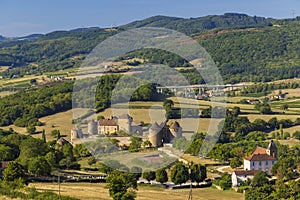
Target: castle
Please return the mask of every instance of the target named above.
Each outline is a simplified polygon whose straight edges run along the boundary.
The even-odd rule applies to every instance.
[[[85,136],[80,128],[76,127],[77,128],[71,131],[71,142],[73,143],[76,139],[81,138],[87,137],[95,135],[99,135],[108,136],[113,134],[117,134],[121,132],[125,132],[133,134],[137,134],[142,137],[143,135],[143,129],[140,123],[134,122],[132,117],[127,114],[118,117],[114,116],[109,119],[101,119],[97,121],[93,120],[88,123],[87,129],[87,133]],[[178,138],[182,137],[182,128],[176,120],[171,126],[164,124],[159,125],[155,122],[149,129],[149,133],[145,139],[145,140],[149,140],[153,147],[159,147],[166,143],[171,143],[174,138]]]
[[[153,147],[159,147],[161,146],[165,143],[171,143],[173,139],[182,137],[182,128],[176,120],[171,126],[169,126],[165,124],[158,125],[156,122],[151,126],[149,130],[149,134],[148,138],[151,143]]]

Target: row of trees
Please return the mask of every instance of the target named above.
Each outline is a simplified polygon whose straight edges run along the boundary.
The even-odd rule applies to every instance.
[[[299,82],[282,82],[280,83],[262,83],[251,85],[242,89],[240,93],[242,95],[252,94],[259,93],[268,93],[275,90],[290,89],[294,89],[299,88],[300,84]]]
[[[168,182],[168,173],[166,169],[159,169],[156,171],[148,171],[142,172],[142,169],[138,167],[132,167],[129,171],[131,172],[123,172],[112,169],[102,164],[102,170],[104,169],[105,172],[108,173],[107,182],[110,196],[115,200],[132,199],[136,197],[134,190],[137,189],[137,181],[141,176],[148,181],[155,180],[162,184]],[[170,167],[170,175],[171,181],[175,183],[175,184],[179,184],[186,183],[188,180],[199,183],[205,180],[207,176],[205,166],[199,165],[201,164],[196,164],[192,163],[189,167],[181,162],[177,162],[174,166]],[[122,165],[119,162],[118,165]]]
[[[192,163],[190,167],[181,162],[179,162],[173,166],[170,171],[170,175],[171,181],[175,184],[179,184],[186,183],[189,179],[190,181],[199,183],[205,180],[207,176],[206,173],[206,167],[200,164],[196,164]],[[155,172],[153,171],[147,171],[142,174],[142,177],[148,181],[155,180],[160,183],[164,183],[168,181],[168,174],[166,170],[167,169],[160,169]]]

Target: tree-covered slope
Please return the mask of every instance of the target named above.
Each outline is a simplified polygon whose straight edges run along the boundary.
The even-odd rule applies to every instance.
[[[110,36],[130,28],[147,27],[163,27],[172,29],[183,32],[198,40],[203,47],[209,52],[219,68],[226,82],[251,81],[263,81],[286,78],[299,77],[299,54],[300,18],[279,20],[248,16],[244,14],[238,14],[228,13],[220,16],[215,15],[203,17],[186,19],[173,17],[157,16],[130,23],[126,25],[112,29],[91,28],[81,29],[77,29],[70,31],[58,31],[54,32],[28,40],[16,40],[0,42],[0,66],[9,66],[9,70],[4,71],[1,75],[8,77],[15,75],[35,74],[69,68],[78,67],[87,54],[98,44],[105,39]],[[187,63],[177,57],[174,57],[167,52],[146,50],[147,52],[139,51],[130,55],[134,56],[141,57],[152,62],[156,60],[160,63],[172,66],[188,66]],[[193,72],[188,71],[192,76]]]
[[[24,74],[37,74],[48,71],[53,71],[79,66],[83,57],[87,55],[94,47],[106,38],[114,33],[114,31],[106,30],[98,28],[91,28],[89,29],[79,29],[71,31],[58,31],[50,33],[30,41],[27,40],[22,42],[14,40],[10,42],[15,45],[10,46],[8,42],[0,43],[0,66],[9,66],[10,70],[3,73],[4,76],[9,76],[17,74],[23,75]]]
[[[220,31],[211,31],[201,35],[195,36],[203,47],[208,51],[216,63],[220,70],[226,80],[247,81],[265,81],[277,79],[284,79],[288,78],[299,77],[300,73],[300,22],[294,22],[285,25],[261,28],[224,30]]]
[[[226,13],[223,15],[212,15],[204,17],[192,18],[187,19],[181,18],[161,16],[156,16],[152,17],[142,20],[133,22],[121,27],[126,29],[130,28],[151,27],[162,27],[171,29],[179,31],[189,35],[192,34],[201,32],[207,30],[218,28],[229,28],[248,27],[267,26],[271,25],[273,20],[272,19],[268,19],[261,17],[255,17],[257,16],[252,17],[245,14],[230,13]]]

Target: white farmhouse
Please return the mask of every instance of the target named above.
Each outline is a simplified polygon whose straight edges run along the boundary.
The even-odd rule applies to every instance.
[[[240,183],[248,180],[252,180],[254,176],[255,173],[259,171],[257,170],[241,170],[237,171],[234,171],[232,174],[232,185],[235,186],[233,187],[240,186]]]
[[[254,150],[250,156],[244,159],[244,170],[236,171],[235,170],[232,174],[232,180],[233,186],[239,186],[241,182],[245,181],[246,180],[252,180],[252,179],[254,175],[257,171],[263,171],[269,174],[271,173],[271,170],[273,166],[277,161],[277,148],[272,139],[267,148],[258,147]]]
[[[263,171],[269,174],[271,173],[271,170],[273,166],[277,160],[277,148],[275,144],[272,139],[267,149],[261,147],[257,147],[250,156],[244,159],[244,170],[258,170]]]

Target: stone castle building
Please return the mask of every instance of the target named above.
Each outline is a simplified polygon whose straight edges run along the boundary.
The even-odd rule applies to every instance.
[[[106,136],[114,134],[117,134],[121,132],[125,132],[133,134],[137,134],[144,137],[143,130],[142,126],[138,123],[134,122],[132,117],[126,114],[127,115],[122,115],[118,117],[115,116],[109,119],[101,119],[97,121],[93,120],[88,123],[87,129],[87,133],[83,134],[82,130],[78,127],[72,130],[71,131],[71,143],[74,144],[77,139],[82,138],[88,138],[94,135],[101,135]],[[166,143],[170,143],[176,138],[182,137],[182,128],[176,120],[173,124],[169,125],[163,124],[158,125],[156,122],[149,128],[149,134],[144,138],[149,140],[153,147],[159,147]]]
[[[148,138],[151,143],[153,147],[159,147],[163,145],[164,143],[168,143],[172,142],[175,138],[179,138],[182,137],[182,128],[176,120],[171,126],[169,126],[165,124],[158,125],[156,122],[151,126],[149,130],[149,134]]]

